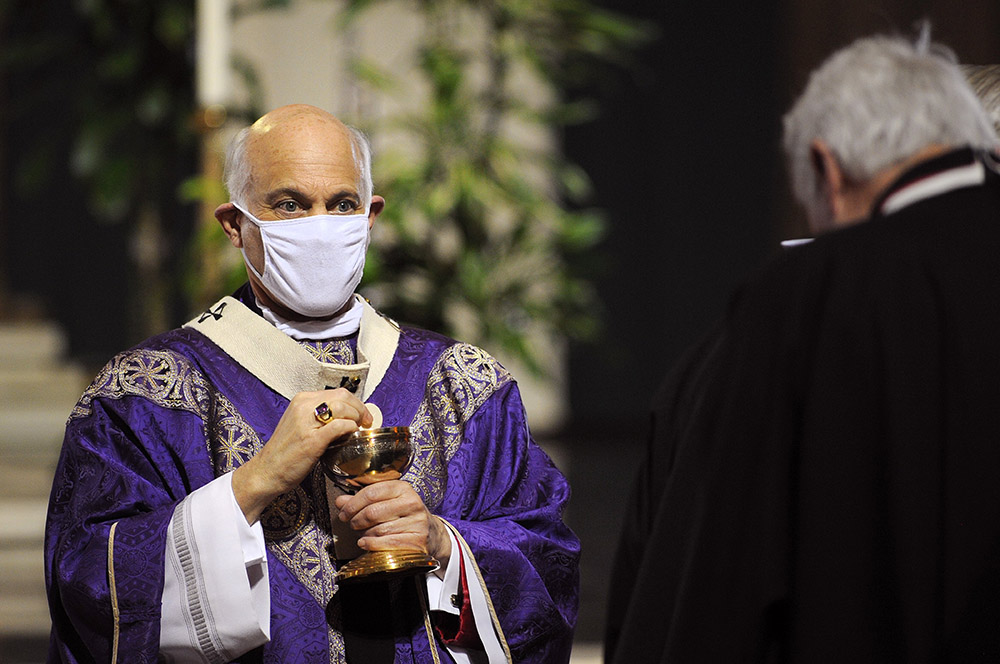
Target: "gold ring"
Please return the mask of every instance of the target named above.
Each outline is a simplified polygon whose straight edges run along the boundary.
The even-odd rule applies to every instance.
[[[323,402],[314,409],[314,413],[315,417],[321,424],[325,424],[332,420],[333,418],[332,412],[326,402]]]

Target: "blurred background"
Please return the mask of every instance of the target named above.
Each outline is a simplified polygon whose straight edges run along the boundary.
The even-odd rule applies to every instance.
[[[653,3],[641,0],[156,0],[0,0],[0,662],[43,662],[48,622],[42,583],[41,540],[48,491],[66,417],[90,378],[112,355],[151,334],[182,323],[242,282],[240,255],[226,245],[210,212],[226,198],[219,181],[224,144],[234,131],[273,107],[298,101],[320,106],[370,133],[375,150],[375,183],[388,205],[375,230],[362,292],[394,317],[480,344],[518,376],[535,436],[569,477],[575,493],[566,518],[583,540],[581,607],[574,662],[599,662],[606,590],[620,519],[641,453],[650,397],[674,361],[722,313],[728,292],[786,239],[806,232],[787,191],[780,151],[780,119],[814,67],[834,49],[873,31],[913,34],[917,20],[930,19],[934,38],[950,46],[963,64],[1000,63],[1000,4],[994,1],[842,0]]]

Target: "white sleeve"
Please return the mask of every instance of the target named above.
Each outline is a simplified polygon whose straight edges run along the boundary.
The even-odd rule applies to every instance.
[[[168,526],[164,583],[161,610],[160,653],[169,662],[227,662],[268,641],[270,637],[270,601],[266,552],[261,524],[249,525],[234,497],[230,472],[186,496],[176,508]]]
[[[474,623],[485,652],[473,651],[451,646],[445,646],[457,664],[468,664],[484,662],[491,664],[501,664],[509,661],[495,629],[489,603],[484,589],[479,582],[479,574],[471,551],[463,541],[454,534],[452,526],[445,521],[452,546],[453,553],[444,571],[443,579],[432,573],[427,575],[428,604],[431,611],[442,611],[456,615],[460,615],[460,607],[455,605],[461,596],[461,567],[464,566],[468,582],[469,598],[472,610]],[[458,555],[460,548],[462,553]]]
[[[456,598],[460,590],[460,565],[455,561],[459,558],[453,555],[443,570],[444,574],[433,573],[427,574],[426,580],[427,584],[429,610],[434,611],[443,611],[457,616],[460,612],[458,607],[454,606],[453,598]],[[457,552],[459,544],[457,540],[450,530],[446,529],[451,542],[451,551]]]

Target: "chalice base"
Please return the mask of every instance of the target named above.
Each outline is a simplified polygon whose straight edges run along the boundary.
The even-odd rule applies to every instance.
[[[432,572],[440,567],[439,562],[428,554],[418,551],[400,550],[396,551],[377,551],[367,552],[340,567],[335,575],[338,582],[350,582],[377,581],[423,573]]]

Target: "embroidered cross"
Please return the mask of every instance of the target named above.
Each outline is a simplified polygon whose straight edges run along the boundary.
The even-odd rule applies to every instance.
[[[211,316],[215,321],[219,320],[222,316],[222,311],[227,303],[223,302],[218,305],[214,311],[208,309],[198,318],[198,323],[204,322],[207,318]]]

